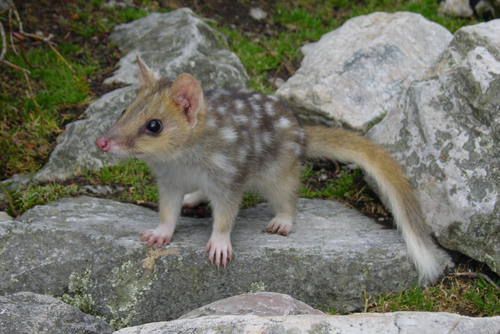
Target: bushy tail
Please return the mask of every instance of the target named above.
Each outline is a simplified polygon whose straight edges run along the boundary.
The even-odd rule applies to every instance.
[[[411,258],[418,270],[420,283],[433,282],[442,272],[436,253],[436,247],[429,234],[429,230],[424,221],[419,202],[409,182],[401,169],[396,162],[386,150],[358,133],[343,129],[318,126],[305,127],[308,138],[306,154],[308,157],[321,158],[326,158],[343,162],[349,162],[357,164],[363,171],[375,180],[383,198],[391,210],[398,228],[401,232],[406,243]]]

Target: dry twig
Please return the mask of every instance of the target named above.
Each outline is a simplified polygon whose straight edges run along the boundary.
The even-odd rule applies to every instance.
[[[13,37],[15,37],[19,40],[19,44],[21,55],[26,63],[28,65],[33,68],[38,67],[31,64],[25,56],[23,46],[23,41],[25,37],[28,37],[46,42],[55,54],[60,58],[73,74],[77,73],[59,52],[55,48],[53,42],[49,41],[52,37],[51,33],[46,37],[24,32],[23,23],[17,10],[12,0],[6,0],[9,7],[0,13],[0,14],[8,10],[8,19],[10,31],[10,38],[12,50],[16,55],[18,54],[13,42]],[[28,76],[31,72],[26,69],[11,63],[4,59],[7,51],[7,38],[2,24],[0,24],[0,33],[2,44],[2,48],[0,54],[0,62],[10,67],[22,72],[27,82],[29,93],[32,100],[37,108],[41,108],[40,107],[35,98],[31,83]],[[18,32],[14,32],[12,26],[13,19],[12,18],[12,13],[18,28]]]
[[[500,287],[490,278],[486,275],[473,272],[467,272],[463,273],[455,273],[452,275],[457,276],[473,277],[477,278],[481,277],[493,286],[496,290],[500,292]]]

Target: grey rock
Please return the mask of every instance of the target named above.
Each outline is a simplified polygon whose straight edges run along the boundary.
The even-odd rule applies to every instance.
[[[205,316],[220,315],[247,315],[247,314],[259,316],[282,316],[307,314],[320,315],[324,315],[324,313],[311,307],[308,305],[288,295],[270,292],[260,292],[251,294],[244,294],[220,300],[197,309],[186,314],[178,319],[192,319]]]
[[[257,7],[255,7],[250,9],[249,15],[256,20],[260,20],[259,21],[264,19],[268,16],[267,12]]]
[[[281,316],[273,316],[261,317],[253,315],[244,315],[210,316],[193,319],[185,319],[168,322],[162,322],[122,329],[114,334],[158,334],[197,333],[201,334],[226,333],[238,334],[249,333],[273,333],[277,334],[324,333],[402,334],[441,333],[468,334],[497,334],[500,327],[500,317],[482,318],[473,318],[447,313],[407,312],[398,312],[381,314],[371,313],[354,314],[345,316],[307,315]]]
[[[500,167],[498,158],[500,154],[500,19],[488,22],[462,28],[457,31],[449,46],[421,80],[415,81],[409,89],[399,112],[391,113],[368,133],[369,137],[387,147],[404,166],[412,182],[418,190],[428,222],[433,228],[440,243],[446,248],[457,251],[488,265],[500,275]]]
[[[95,141],[113,125],[121,115],[123,110],[137,97],[137,86],[138,68],[134,58],[139,54],[153,68],[166,77],[175,78],[183,72],[189,72],[197,78],[206,90],[217,87],[234,88],[243,88],[249,79],[240,61],[235,54],[227,50],[219,39],[219,34],[193,14],[191,10],[183,8],[166,14],[153,13],[142,19],[117,26],[110,37],[126,54],[120,61],[120,69],[108,82],[130,83],[135,85],[115,90],[103,96],[97,101],[91,104],[85,112],[86,119],[68,124],[58,140],[58,144],[52,153],[46,165],[33,176],[33,181],[63,180],[80,174],[86,170],[98,170],[104,166],[117,164],[120,160],[104,153],[96,147]]]
[[[469,0],[446,0],[441,2],[439,8],[438,13],[442,15],[449,15],[461,17],[469,17],[473,16],[473,11],[469,4]]]
[[[109,38],[126,54],[120,60],[120,67],[113,76],[105,80],[105,83],[120,83],[131,84],[138,83],[139,70],[136,61],[136,55],[140,55],[143,60],[163,76],[173,79],[183,73],[190,73],[199,81],[204,89],[210,89],[220,87],[236,89],[245,88],[249,80],[248,76],[241,62],[237,56],[225,48],[223,35],[211,28],[188,8],[182,8],[172,12],[163,14],[153,13],[144,18],[116,26]]]
[[[8,212],[0,211],[0,220],[13,220],[13,218],[8,214],[6,213]]]
[[[104,186],[100,185],[88,185],[84,186],[81,186],[81,189],[85,190],[89,193],[99,195],[108,195],[123,191],[126,188],[122,187],[115,187],[107,185]]]
[[[366,132],[371,124],[380,120],[384,114],[395,108],[409,85],[419,74],[430,66],[452,38],[452,34],[443,27],[417,14],[402,12],[391,14],[379,12],[368,15],[356,17],[349,20],[339,28],[323,36],[319,42],[303,47],[305,55],[300,68],[286,83],[277,90],[276,95],[288,102],[303,123],[342,126]]]
[[[29,292],[21,292],[5,296],[0,296],[0,333],[23,334],[47,334],[60,333],[75,334],[79,333],[86,334],[104,334],[113,332],[112,327],[102,320],[83,313],[77,309],[64,303],[59,300],[49,296],[41,295]]]
[[[118,89],[102,96],[99,100],[91,104],[85,112],[86,119],[70,123],[66,126],[66,130],[60,135],[57,145],[52,152],[47,163],[38,171],[33,175],[32,180],[38,182],[56,180],[62,180],[79,175],[86,170],[97,170],[105,166],[114,165],[119,163],[120,159],[107,155],[97,148],[95,144],[95,140],[108,130],[119,119],[124,109],[136,98],[138,85],[135,85]]]
[[[108,0],[104,5],[104,7],[111,8],[119,7],[120,8],[132,7],[136,7],[132,0],[119,1],[113,0]]]
[[[159,250],[148,249],[139,239],[138,232],[156,227],[158,220],[157,212],[133,205],[83,196],[75,198],[68,198],[29,210],[16,221],[0,221],[0,295],[28,290],[38,293],[59,296],[68,293],[82,299],[94,301],[93,310],[102,315],[115,327],[175,319],[189,311],[221,299],[255,290],[284,293],[313,306],[331,307],[337,310],[350,311],[362,308],[364,304],[363,291],[372,296],[411,287],[419,278],[409,258],[403,240],[397,231],[383,226],[340,203],[326,200],[299,200],[297,217],[291,234],[286,237],[262,232],[273,215],[267,202],[240,212],[232,234],[232,242],[235,256],[227,268],[218,269],[208,262],[204,249],[211,233],[211,219],[182,218],[170,245]]]

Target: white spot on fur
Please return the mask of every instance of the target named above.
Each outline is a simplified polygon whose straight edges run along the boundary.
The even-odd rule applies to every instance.
[[[257,128],[260,126],[260,120],[259,118],[255,118],[251,120],[251,123],[252,127]]]
[[[285,145],[286,147],[292,151],[298,158],[301,154],[302,149],[301,145],[295,142],[287,142]]]
[[[222,128],[220,131],[222,138],[228,141],[232,142],[236,140],[237,138],[237,133],[234,129],[229,127],[224,127],[226,128]]]
[[[269,95],[268,97],[273,100],[275,101],[279,101],[281,100],[277,97],[273,95]]]
[[[266,102],[264,106],[266,112],[270,117],[275,116],[276,112],[274,108],[274,104],[271,102]]]
[[[262,135],[262,139],[265,145],[269,146],[271,143],[271,134],[268,132],[264,132]]]
[[[291,125],[291,121],[288,119],[284,117],[281,117],[276,123],[276,127],[280,128],[281,129],[285,129],[290,127]]]
[[[243,124],[247,124],[248,122],[248,117],[244,115],[240,114],[233,114],[232,116],[234,121],[238,124],[240,125]]]
[[[248,152],[247,151],[246,149],[241,149],[238,153],[238,162],[243,163],[246,161]]]
[[[226,108],[222,106],[221,106],[217,108],[217,112],[222,115],[226,113]]]
[[[306,134],[305,130],[301,128],[299,134],[299,139],[301,143],[304,143],[305,142],[305,138]]]
[[[261,100],[261,95],[259,94],[254,94],[252,97],[253,99],[257,101]]]
[[[210,158],[211,161],[213,165],[227,173],[232,174],[236,173],[236,167],[231,164],[230,159],[229,157],[223,154],[219,153],[214,153]]]
[[[241,110],[245,108],[245,103],[241,100],[235,100],[235,105],[237,110]]]
[[[216,123],[215,119],[211,118],[207,120],[206,123],[208,127],[215,128],[217,126]]]
[[[254,110],[254,112],[256,112],[256,115],[257,113],[260,117],[260,113],[259,115],[258,113],[260,112],[261,108],[259,105],[252,101],[250,104],[251,104],[252,110]]]
[[[256,137],[254,141],[254,146],[256,154],[259,155],[262,153],[262,145],[260,139],[261,138]]]

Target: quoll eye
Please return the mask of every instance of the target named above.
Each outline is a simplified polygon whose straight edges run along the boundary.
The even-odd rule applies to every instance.
[[[158,120],[154,119],[150,121],[149,121],[147,125],[146,126],[146,130],[151,133],[153,134],[157,134],[161,132],[162,128],[162,123]]]
[[[125,108],[122,112],[122,116],[123,116],[126,110]]]

